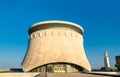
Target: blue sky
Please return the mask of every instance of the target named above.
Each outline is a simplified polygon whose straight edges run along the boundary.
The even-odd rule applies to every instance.
[[[120,1],[118,0],[0,0],[0,68],[6,68],[21,67],[21,63],[27,49],[28,41],[28,28],[33,24],[37,22],[48,20],[63,20],[72,22],[76,23],[80,25],[84,28],[85,31],[83,35],[84,37],[84,45],[87,57],[93,69],[94,68],[98,68],[98,69],[104,66],[103,55],[104,51],[108,51],[109,52],[109,56],[111,67],[114,68],[115,61],[115,57],[116,55],[120,55],[120,9]]]

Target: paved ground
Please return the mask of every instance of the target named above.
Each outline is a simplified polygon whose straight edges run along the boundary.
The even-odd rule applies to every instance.
[[[39,73],[33,72],[25,72],[27,73],[23,72],[5,72],[7,73],[3,72],[5,73],[0,73],[0,77],[120,77],[120,75],[118,76],[109,76],[111,75],[107,76],[109,75],[97,74],[95,76],[95,72],[94,74],[80,73],[41,73],[37,72]]]

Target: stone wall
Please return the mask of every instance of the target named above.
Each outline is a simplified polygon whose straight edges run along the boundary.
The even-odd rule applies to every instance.
[[[0,73],[0,77],[34,77],[38,74],[40,73]]]

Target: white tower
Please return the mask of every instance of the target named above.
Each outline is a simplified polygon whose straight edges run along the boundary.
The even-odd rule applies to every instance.
[[[110,71],[110,65],[109,61],[108,52],[106,50],[104,53],[104,59],[105,71]]]

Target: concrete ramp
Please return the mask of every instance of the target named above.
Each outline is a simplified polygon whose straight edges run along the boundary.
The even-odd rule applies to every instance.
[[[87,73],[41,73],[39,76],[39,77],[114,77],[114,76],[110,76],[111,75],[87,74]],[[116,77],[116,76],[115,76]]]

